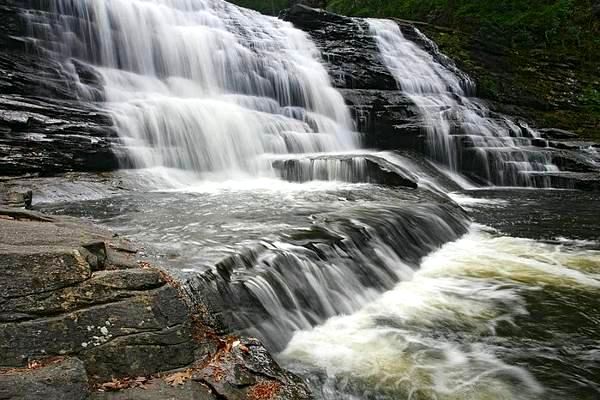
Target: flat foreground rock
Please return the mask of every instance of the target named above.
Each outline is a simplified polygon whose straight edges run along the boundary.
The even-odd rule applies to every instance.
[[[258,341],[217,335],[216,323],[201,304],[192,304],[171,277],[163,271],[136,260],[135,246],[104,230],[73,218],[53,217],[21,210],[0,209],[0,305],[0,399],[19,398],[36,399],[46,393],[46,398],[76,399],[85,398],[92,393],[99,399],[137,398],[137,391],[144,390],[144,398],[161,398],[196,399],[212,398],[211,392],[227,399],[248,398],[254,392],[268,395],[259,398],[301,399],[310,397],[304,383],[278,366]],[[140,382],[145,382],[143,390],[135,386]],[[108,389],[103,394],[95,389]]]

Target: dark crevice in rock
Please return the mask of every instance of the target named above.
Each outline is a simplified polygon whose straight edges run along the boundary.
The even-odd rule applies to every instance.
[[[215,396],[215,399],[220,400],[230,400],[230,399],[219,392],[216,387],[209,382],[203,379],[197,379],[196,381],[202,384],[207,386],[212,394]]]
[[[119,299],[115,301],[94,301],[91,305],[87,304],[76,307],[54,312],[50,311],[42,311],[38,312],[32,311],[20,311],[21,318],[17,320],[3,320],[2,310],[0,307],[0,324],[3,322],[7,323],[20,322],[18,323],[29,322],[35,322],[40,319],[48,320],[55,319],[60,319],[70,314],[82,311],[88,311],[106,306],[113,306],[125,302],[141,293],[147,293],[162,288],[166,283],[161,284],[161,285],[151,288],[128,289],[120,290],[112,296],[118,297]],[[11,300],[20,299],[18,298],[8,298],[0,302],[0,306]],[[49,291],[41,294],[52,295],[56,291]],[[63,289],[74,288],[75,285],[59,289],[59,290]],[[21,296],[20,298],[31,297],[29,296]]]
[[[11,218],[17,221],[25,221],[48,222],[53,222],[56,220],[50,216],[46,216],[39,213],[16,209],[6,209],[0,208],[0,218],[4,216]]]

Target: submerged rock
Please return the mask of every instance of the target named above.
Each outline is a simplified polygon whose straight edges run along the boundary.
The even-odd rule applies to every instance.
[[[44,364],[46,360],[58,357],[74,357],[82,361],[70,361],[64,369],[60,364],[51,364],[48,374],[53,375],[56,368],[63,368],[64,391],[88,379],[91,385],[99,385],[114,378],[126,380],[130,377],[151,376],[182,368],[189,368],[198,373],[198,383],[217,385],[203,372],[208,365],[228,371],[244,371],[253,381],[238,388],[235,379],[221,398],[244,398],[235,393],[251,391],[255,385],[274,385],[282,389],[268,398],[299,399],[310,397],[304,384],[295,377],[277,366],[259,342],[231,337],[223,338],[219,336],[216,322],[202,304],[191,302],[173,279],[164,272],[145,263],[137,263],[135,250],[132,245],[101,229],[70,218],[50,217],[34,212],[0,209],[0,279],[4,283],[0,290],[0,393],[14,393],[27,399],[30,393],[37,393],[36,385],[42,385],[47,375],[30,369],[32,365]],[[243,340],[246,358],[226,343]],[[270,375],[256,369],[255,357],[262,357],[263,367],[278,373]],[[31,382],[21,389],[14,382]]]

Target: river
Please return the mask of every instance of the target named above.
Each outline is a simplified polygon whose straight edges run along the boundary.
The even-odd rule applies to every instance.
[[[37,210],[88,218],[146,246],[144,256],[168,269],[197,301],[207,304],[229,331],[259,337],[282,364],[307,380],[318,399],[596,399],[600,397],[600,238],[597,194],[554,188],[548,174],[561,175],[549,151],[531,145],[543,141],[535,130],[492,112],[472,94],[474,84],[451,63],[443,63],[432,42],[432,54],[406,39],[392,21],[366,21],[383,62],[397,81],[399,91],[416,105],[427,140],[424,155],[409,151],[383,152],[361,148],[361,137],[340,92],[334,88],[318,49],[309,36],[289,23],[217,0],[56,0],[48,12],[27,15],[35,40],[63,65],[81,101],[95,104],[111,115],[117,135],[128,150],[127,169],[107,174],[71,174],[63,178],[31,179]]]

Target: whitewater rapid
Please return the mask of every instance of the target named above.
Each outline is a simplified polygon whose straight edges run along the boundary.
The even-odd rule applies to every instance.
[[[572,368],[572,363],[591,364],[590,356],[593,348],[573,348],[569,358],[560,354],[569,340],[558,330],[540,338],[535,337],[532,329],[524,341],[519,338],[521,330],[542,323],[544,316],[538,314],[541,305],[532,303],[532,298],[541,297],[549,301],[563,292],[575,293],[579,291],[598,293],[600,286],[600,252],[579,248],[577,243],[565,241],[562,245],[546,244],[534,240],[501,236],[489,228],[474,224],[467,235],[425,258],[417,272],[356,313],[335,317],[315,328],[296,333],[282,354],[282,359],[300,371],[315,370],[322,389],[317,398],[336,399],[392,398],[397,399],[519,399],[561,398],[557,387],[547,387],[534,376],[521,360],[545,358],[551,359],[567,368]],[[588,315],[586,324],[594,324],[594,316]],[[578,380],[574,374],[569,379]]]

